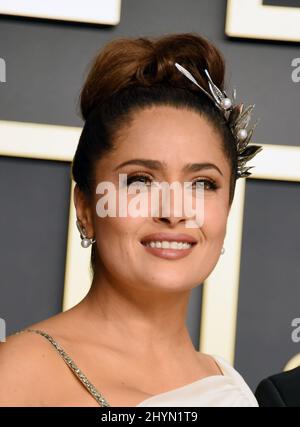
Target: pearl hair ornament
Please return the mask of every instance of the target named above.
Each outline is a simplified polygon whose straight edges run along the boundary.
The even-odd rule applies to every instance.
[[[252,128],[253,129],[247,130],[247,127],[250,121],[252,111],[255,105],[250,105],[244,109],[244,104],[240,104],[234,105],[233,102],[236,98],[236,89],[233,90],[232,99],[228,97],[225,91],[221,91],[213,82],[207,69],[204,69],[208,82],[210,93],[208,92],[201,86],[198,83],[191,73],[181,65],[176,62],[175,63],[176,68],[191,81],[195,84],[212,100],[215,105],[221,112],[229,126],[230,129],[236,141],[237,155],[237,164],[236,179],[250,175],[252,174],[248,171],[255,166],[246,167],[246,163],[262,150],[263,146],[253,145],[247,146],[252,136],[254,130],[258,122],[258,119]]]

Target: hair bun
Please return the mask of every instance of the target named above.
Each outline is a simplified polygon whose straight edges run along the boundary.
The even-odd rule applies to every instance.
[[[133,85],[140,85],[147,86],[159,83],[163,83],[188,88],[195,91],[195,86],[181,75],[173,64],[177,62],[188,68],[202,87],[209,89],[207,81],[202,71],[207,68],[213,80],[221,90],[224,85],[225,63],[222,55],[216,47],[206,39],[196,33],[180,33],[156,37],[122,38],[115,39],[109,42],[102,48],[93,61],[80,95],[80,105],[82,117],[86,120],[91,111],[97,106],[104,103],[111,96],[120,90]]]

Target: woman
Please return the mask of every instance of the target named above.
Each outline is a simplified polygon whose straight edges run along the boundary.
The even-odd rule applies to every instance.
[[[73,308],[30,326],[20,333],[10,336],[0,349],[0,405],[7,406],[257,406],[257,401],[239,373],[219,356],[196,352],[185,324],[190,291],[205,280],[215,267],[222,250],[228,216],[233,198],[236,179],[250,174],[242,161],[254,156],[259,147],[244,150],[251,136],[245,129],[250,115],[243,116],[241,107],[232,108],[232,103],[223,90],[225,67],[223,58],[215,46],[195,32],[154,38],[118,39],[107,44],[95,58],[81,94],[81,109],[85,124],[72,165],[72,174],[76,184],[74,198],[79,229],[84,247],[92,246],[93,281],[87,296]],[[189,194],[195,206],[196,188],[201,184],[205,215],[200,226],[187,228],[188,217],[185,212],[176,216],[173,207],[168,214],[137,216],[100,216],[97,184],[105,182],[113,183],[117,196],[129,188],[138,188],[146,200],[157,183],[191,182]],[[121,174],[126,176],[125,181],[119,182]],[[129,192],[128,205],[133,196]],[[208,83],[210,77],[216,86]]]

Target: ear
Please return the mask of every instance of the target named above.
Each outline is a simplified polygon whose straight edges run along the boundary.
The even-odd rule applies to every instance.
[[[90,238],[94,236],[94,230],[92,218],[91,203],[88,199],[86,195],[82,192],[77,184],[76,184],[74,188],[73,199],[74,197],[74,204],[76,212],[76,216],[80,223],[83,228],[85,229],[87,238]]]

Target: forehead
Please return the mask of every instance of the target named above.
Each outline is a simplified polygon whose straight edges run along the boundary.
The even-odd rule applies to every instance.
[[[156,106],[138,111],[133,114],[131,123],[122,129],[116,144],[116,149],[109,156],[107,160],[113,163],[120,162],[139,157],[159,160],[171,166],[179,166],[184,163],[199,161],[213,162],[224,169],[227,166],[229,170],[228,161],[222,150],[222,137],[208,120],[197,112],[182,108],[177,108],[169,106]]]

